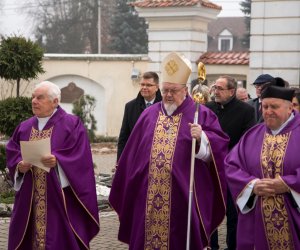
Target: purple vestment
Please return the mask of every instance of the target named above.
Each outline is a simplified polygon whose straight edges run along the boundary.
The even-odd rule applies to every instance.
[[[36,140],[50,137],[52,154],[56,156],[57,160],[71,185],[62,189],[58,175],[57,167],[51,169],[48,173],[36,167],[34,167],[24,175],[24,181],[20,189],[16,194],[14,206],[10,224],[8,249],[73,249],[88,249],[90,240],[99,232],[99,219],[96,194],[94,172],[91,151],[85,128],[78,117],[68,114],[62,109],[59,106],[57,110],[49,120],[42,131],[38,132],[38,121],[35,116],[21,123],[16,129],[6,148],[7,160],[7,164],[12,180],[14,176],[17,164],[22,160],[20,149],[20,141]]]
[[[129,249],[164,249],[181,250],[186,248],[188,205],[192,139],[191,139],[189,123],[193,123],[195,110],[195,105],[189,95],[177,109],[172,116],[165,116],[161,102],[153,105],[142,113],[132,133],[120,158],[110,194],[109,201],[118,214],[120,219],[119,240],[129,244]],[[212,151],[212,161],[208,164],[199,159],[195,159],[195,178],[191,226],[191,249],[202,249],[207,246],[212,233],[221,223],[225,214],[226,187],[224,176],[223,160],[227,152],[228,139],[221,129],[216,116],[202,104],[199,109],[199,121],[209,140],[209,145]]]
[[[229,186],[234,200],[237,200],[250,182],[256,179],[281,177],[286,184],[295,192],[300,193],[300,161],[298,149],[300,138],[300,117],[298,113],[278,135],[273,136],[268,128],[264,124],[260,124],[249,130],[227,156],[225,160],[225,168]],[[249,212],[245,214],[239,213],[238,218],[237,249],[247,250],[286,249],[300,249],[300,214],[294,199],[290,192],[269,197],[265,197],[259,196],[254,208]],[[248,207],[251,207],[248,202]]]

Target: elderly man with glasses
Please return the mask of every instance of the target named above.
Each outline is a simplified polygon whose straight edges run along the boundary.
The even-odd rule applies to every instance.
[[[185,249],[187,240],[188,211],[190,174],[192,155],[192,142],[194,137],[197,142],[195,164],[195,175],[193,202],[191,208],[191,222],[190,249],[203,249],[209,246],[211,234],[223,220],[225,215],[226,193],[226,187],[223,164],[227,149],[228,137],[222,132],[217,118],[213,112],[204,106],[200,105],[198,122],[194,125],[195,109],[196,105],[188,93],[187,83],[191,72],[191,64],[183,56],[173,52],[168,55],[162,62],[162,87],[163,101],[151,106],[142,113],[133,131],[119,160],[109,199],[110,203],[119,215],[120,225],[118,239],[130,245],[129,249],[135,250],[146,249]]]
[[[236,144],[245,132],[255,124],[254,115],[254,108],[242,101],[236,98],[236,92],[237,84],[234,78],[227,75],[218,77],[212,89],[215,97],[214,101],[206,103],[206,106],[210,108],[217,116],[219,119],[220,124],[223,130],[230,138],[229,151]],[[227,219],[227,243],[228,249],[233,250],[236,248],[236,233],[237,213],[230,194],[228,191],[227,196],[227,213],[226,211]],[[212,237],[212,249],[218,249],[218,236],[216,231]]]

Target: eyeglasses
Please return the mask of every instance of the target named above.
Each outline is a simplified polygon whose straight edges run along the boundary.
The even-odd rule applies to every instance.
[[[257,84],[253,86],[257,89],[261,89],[265,86],[271,83],[272,82],[268,82],[258,85]]]
[[[156,84],[142,83],[140,83],[140,87],[142,88],[147,87],[145,88],[150,88],[154,86],[156,86]]]
[[[214,91],[218,90],[219,91],[223,91],[232,89],[233,88],[229,88],[225,89],[219,86],[213,86],[212,89]]]
[[[176,89],[177,88],[173,89],[163,89],[161,90],[164,95],[167,95],[169,92],[171,95],[175,95],[176,94],[181,90],[187,86],[183,86],[183,87]]]

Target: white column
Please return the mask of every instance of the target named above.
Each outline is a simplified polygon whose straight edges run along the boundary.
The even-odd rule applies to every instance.
[[[149,25],[148,31],[149,47],[149,51],[148,55],[150,60],[148,69],[160,73],[160,65],[163,58],[170,52],[175,51],[183,54],[192,62],[193,70],[192,79],[197,77],[197,70],[196,61],[200,55],[207,51],[207,26],[210,21],[216,18],[220,11],[217,9],[213,9],[197,5],[193,6],[184,7],[152,8],[136,8],[136,10],[140,16],[145,18]]]
[[[251,17],[251,29],[250,52],[250,71],[248,83],[252,83],[258,75],[268,73],[275,77],[279,76],[288,81],[291,86],[299,86],[300,80],[300,1],[286,0],[282,1],[274,0],[252,0]]]

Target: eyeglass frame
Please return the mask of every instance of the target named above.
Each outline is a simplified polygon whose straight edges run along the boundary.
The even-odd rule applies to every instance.
[[[145,83],[139,83],[140,87],[142,88],[146,87],[144,88],[152,88],[150,87],[158,86],[158,84],[154,83],[155,84]]]
[[[183,90],[182,89],[187,87],[188,86],[183,86],[177,89],[176,88],[174,89],[169,89],[167,90],[162,88],[161,91],[163,95],[167,95],[169,92],[172,96],[175,95],[181,91],[179,90]]]
[[[234,89],[235,88],[229,88],[223,89],[222,87],[218,86],[214,86],[216,85],[212,86],[211,90],[214,91],[219,90],[217,91],[222,91]]]
[[[265,86],[269,84],[271,84],[271,82],[264,82],[266,83],[258,84],[254,84],[256,85],[252,84],[254,85],[255,89],[259,89],[260,88],[261,89]]]

